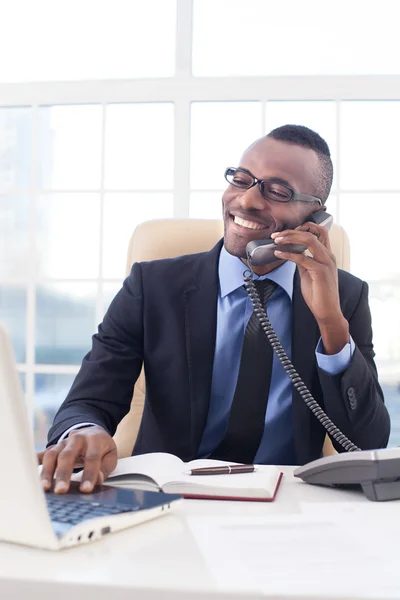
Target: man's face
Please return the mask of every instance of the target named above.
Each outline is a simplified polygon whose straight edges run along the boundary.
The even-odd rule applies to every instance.
[[[250,241],[269,238],[273,232],[296,227],[307,220],[308,216],[320,208],[318,204],[296,201],[281,203],[267,200],[263,198],[257,185],[248,190],[242,190],[230,184],[222,196],[224,227],[224,244],[226,249],[230,254],[242,258],[246,257],[245,250],[246,246]],[[296,192],[311,195],[316,195],[315,185],[318,171],[318,158],[316,153],[310,149],[268,138],[262,138],[249,148],[242,157],[239,165],[234,165],[248,170],[256,179],[270,179],[277,178],[283,181]]]

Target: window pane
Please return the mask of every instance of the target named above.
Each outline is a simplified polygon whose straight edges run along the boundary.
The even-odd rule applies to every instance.
[[[400,384],[395,385],[382,385],[386,406],[389,412],[391,420],[391,431],[388,446],[392,447],[396,446],[400,446]]]
[[[138,103],[111,105],[107,107],[106,133],[106,188],[111,189],[172,189],[173,183],[173,166],[174,144],[173,138],[174,118],[172,103]]]
[[[383,101],[375,102],[364,101],[360,102],[342,102],[341,107],[341,144],[340,179],[341,187],[346,190],[400,190],[400,183],[398,173],[399,158],[398,141],[400,134],[400,102],[392,101]]]
[[[36,212],[38,259],[38,272],[40,276],[59,278],[72,278],[76,279],[97,277],[99,268],[99,236],[100,202],[98,194],[54,194],[52,195],[44,195],[37,199]]]
[[[340,196],[340,211],[339,222],[349,235],[351,250],[351,270],[357,276],[368,281],[386,279],[400,279],[400,265],[398,255],[398,224],[400,216],[400,194],[366,194],[344,194]],[[379,250],[375,237],[381,224],[377,220],[377,215],[382,213],[382,206],[386,214],[391,216],[384,222],[384,233],[381,243],[384,247],[383,251],[381,245]]]
[[[219,192],[195,192],[190,194],[190,218],[222,219],[222,199],[223,191]]]
[[[102,107],[95,105],[72,106],[60,106],[44,107],[40,108],[39,129],[39,185],[46,189],[80,189],[99,188],[101,179],[101,143]]]
[[[95,331],[96,325],[96,284],[77,283],[57,283],[38,286],[36,297],[36,362],[48,364],[80,364],[84,356],[89,350],[91,346],[91,337]]]
[[[219,189],[225,186],[224,174],[226,167],[238,165],[241,156],[248,146],[262,135],[261,126],[261,104],[256,102],[197,102],[192,104],[191,111],[191,187],[198,190]]]
[[[9,58],[0,62],[0,81],[63,81],[72,80],[172,76],[174,72],[175,42],[176,0],[107,0],[100,2],[93,0],[72,0],[62,2],[51,0],[37,0],[30,2],[23,0],[11,0],[2,11],[2,34],[0,38],[0,55]]]
[[[391,434],[389,442],[389,446],[400,446],[400,324],[399,307],[400,303],[400,280],[396,283],[374,281],[369,283],[369,301],[372,317],[374,349],[376,353],[375,359],[378,369],[380,381],[383,389],[385,400],[391,419]]]
[[[0,278],[4,278],[23,277],[28,275],[29,265],[28,254],[29,242],[29,236],[28,232],[29,224],[29,202],[27,198],[0,196]]]
[[[371,308],[374,337],[374,347],[376,354],[376,360],[382,381],[394,382],[397,379],[400,384],[400,316],[399,312],[400,300],[400,279],[398,283],[388,283],[376,281],[369,284],[369,303]]]
[[[65,398],[74,380],[74,375],[58,374],[37,374],[35,377],[35,391],[34,402],[35,406],[34,415],[34,438],[37,451],[43,450],[47,442],[47,433],[51,425],[55,415],[59,407]]]
[[[26,305],[27,299],[26,288],[19,286],[7,286],[2,284],[0,287],[0,321],[5,324],[11,339],[15,356],[17,362],[21,363],[25,362],[26,350]]]
[[[326,101],[271,101],[266,104],[266,133],[277,127],[287,124],[303,125],[312,129],[324,138],[329,147],[335,173],[336,139],[336,106],[334,102]]]
[[[22,373],[20,372],[19,374],[21,386],[22,390],[25,395],[26,392],[26,373]]]
[[[400,74],[400,55],[398,49],[397,8],[392,0],[382,0],[376,10],[366,8],[366,3],[361,0],[337,3],[317,0],[282,0],[278,2],[273,0],[194,0],[193,37],[193,72],[195,76],[278,75],[371,74]],[[362,18],[362,26],[354,27]]]
[[[29,183],[31,164],[31,110],[28,108],[0,108],[0,189],[21,188],[27,187]],[[2,61],[1,64],[7,63],[9,61]]]
[[[173,214],[173,194],[159,194],[144,193],[140,194],[105,194],[104,222],[103,269],[103,278],[123,278],[125,274],[128,247],[131,236],[136,226],[147,220],[162,218],[171,218]]]

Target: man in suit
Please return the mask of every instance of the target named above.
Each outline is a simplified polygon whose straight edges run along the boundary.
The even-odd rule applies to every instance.
[[[244,153],[238,166],[226,170],[227,187],[222,199],[225,238],[207,253],[136,264],[106,314],[68,396],[60,408],[50,429],[48,448],[40,454],[43,487],[47,490],[55,472],[57,492],[66,492],[75,462],[84,461],[81,491],[90,491],[96,481],[102,481],[116,465],[117,453],[111,436],[129,408],[134,386],[144,361],[146,376],[146,402],[134,454],[157,451],[174,453],[186,461],[199,457],[221,457],[231,461],[246,456],[259,463],[303,464],[320,456],[326,431],[295,390],[275,355],[269,365],[251,374],[251,369],[264,355],[264,350],[248,361],[246,373],[241,370],[253,306],[242,284],[247,243],[272,237],[277,243],[303,244],[311,255],[276,251],[274,263],[254,268],[254,276],[269,280],[273,290],[266,304],[270,319],[284,348],[311,393],[337,427],[360,449],[386,447],[390,425],[375,367],[367,284],[348,273],[337,270],[326,229],[309,221],[312,214],[324,208],[332,182],[333,170],[328,146],[320,136],[308,128],[288,125],[277,129],[252,144]],[[257,372],[267,372],[264,392],[257,392]],[[247,385],[252,390],[247,399],[242,397]],[[258,394],[262,405],[250,404]],[[336,450],[345,451],[334,439]]]

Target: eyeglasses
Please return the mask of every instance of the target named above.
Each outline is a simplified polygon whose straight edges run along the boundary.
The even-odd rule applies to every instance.
[[[233,168],[231,167],[226,169],[224,176],[228,183],[240,189],[247,190],[257,185],[259,186],[260,192],[264,199],[282,203],[287,203],[296,200],[304,202],[316,202],[322,205],[321,199],[313,196],[297,193],[291,188],[274,180],[260,180],[255,177],[248,171],[242,168]]]

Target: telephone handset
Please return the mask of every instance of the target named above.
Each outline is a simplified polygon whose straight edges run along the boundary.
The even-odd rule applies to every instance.
[[[360,484],[367,498],[374,501],[400,499],[400,449],[393,449],[374,451],[363,451],[351,442],[330,419],[313,397],[295,369],[282,346],[272,327],[264,306],[261,301],[253,280],[252,266],[258,266],[267,264],[276,260],[274,253],[276,246],[272,240],[261,240],[248,243],[246,247],[249,269],[244,272],[244,285],[254,307],[254,311],[259,320],[268,340],[287,374],[290,378],[294,387],[309,408],[326,430],[330,437],[337,441],[346,451],[353,454],[340,454],[319,459],[296,469],[294,475],[301,478],[308,483],[335,486],[347,486],[351,484]],[[334,219],[324,211],[318,211],[313,215],[316,223],[330,227]],[[289,251],[303,252],[305,247],[301,249]],[[278,245],[283,249],[283,244]]]
[[[284,252],[289,252],[302,253],[308,248],[301,244],[281,244],[277,245],[270,237],[269,239],[252,241],[247,244],[246,249],[247,260],[250,266],[263,266],[277,261],[274,251],[278,249]],[[329,230],[333,222],[333,217],[324,210],[319,210],[312,214],[307,220],[323,226]]]

